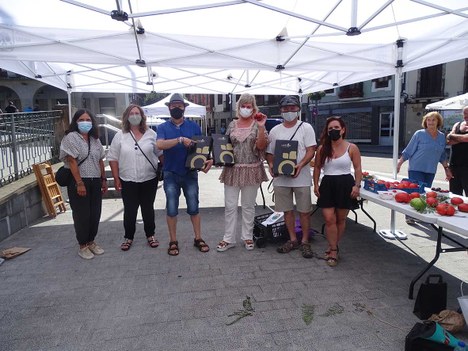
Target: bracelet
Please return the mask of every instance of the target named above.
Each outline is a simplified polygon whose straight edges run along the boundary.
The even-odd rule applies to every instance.
[[[77,187],[81,185],[84,185],[84,183],[81,179],[80,181],[76,182],[76,185]]]
[[[178,138],[178,143],[181,144],[183,143],[183,137],[181,136],[179,137]]]

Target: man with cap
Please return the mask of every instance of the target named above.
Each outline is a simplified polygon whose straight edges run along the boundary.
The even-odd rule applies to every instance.
[[[273,182],[275,198],[275,210],[279,212],[284,212],[284,217],[285,223],[290,239],[276,250],[280,253],[286,253],[296,249],[301,248],[303,257],[308,258],[314,257],[309,243],[310,213],[312,206],[311,195],[312,177],[311,173],[310,162],[314,156],[317,143],[315,133],[313,127],[308,123],[299,120],[301,107],[298,97],[290,95],[283,97],[279,104],[283,122],[273,127],[269,134],[269,140],[266,157],[270,170],[270,174],[274,177]],[[294,140],[298,142],[297,159],[297,163],[293,177],[284,175],[274,176],[273,169],[276,140]],[[300,244],[298,241],[295,230],[295,217],[293,195],[295,199],[297,212],[298,212],[302,230],[302,239]]]
[[[183,190],[187,205],[187,212],[190,216],[195,236],[194,241],[194,246],[198,248],[200,252],[209,252],[209,247],[201,237],[201,224],[199,212],[199,198],[198,175],[197,171],[185,167],[185,163],[188,153],[189,148],[194,144],[192,137],[196,135],[202,135],[201,130],[199,125],[192,121],[185,119],[184,114],[187,104],[181,94],[175,93],[166,104],[168,106],[171,118],[170,120],[158,126],[157,141],[157,147],[163,151],[165,161],[163,166],[164,178],[164,189],[166,196],[166,216],[170,239],[168,254],[174,256],[179,255],[179,248],[176,236],[177,220],[179,201],[181,190]],[[202,171],[206,173],[211,168],[213,161],[208,159],[204,165]]]

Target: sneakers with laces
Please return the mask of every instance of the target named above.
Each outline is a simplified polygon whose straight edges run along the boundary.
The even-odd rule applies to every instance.
[[[88,246],[89,250],[95,255],[100,255],[104,253],[104,250],[94,242]]]
[[[84,259],[88,259],[87,260],[95,258],[94,257],[94,255],[89,248],[90,247],[84,247],[79,249],[78,255]]]

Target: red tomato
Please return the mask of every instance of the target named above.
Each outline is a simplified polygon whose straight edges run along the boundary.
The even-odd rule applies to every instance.
[[[440,204],[436,206],[436,210],[438,214],[443,216],[444,215],[446,214],[446,208],[445,204]]]
[[[417,188],[420,186],[418,184],[414,183],[410,183],[409,186],[409,188]]]
[[[427,192],[426,195],[427,199],[428,198],[432,197],[435,198],[437,197],[437,193],[435,192],[430,191],[432,192]]]
[[[406,180],[402,180],[401,183],[402,184],[404,184],[407,188],[411,183],[411,182]]]
[[[378,179],[377,184],[385,184],[385,181],[383,180],[379,180]]]
[[[455,197],[451,198],[451,204],[455,205],[459,205],[464,203],[463,199],[459,197]]]
[[[452,205],[448,204],[447,203],[446,211],[446,215],[449,216],[453,216],[455,213],[455,209]]]
[[[397,193],[394,198],[395,198],[395,201],[401,203],[409,203],[411,199],[408,193],[404,192],[399,192],[401,193]]]
[[[428,206],[432,207],[436,207],[438,204],[438,200],[434,197],[426,197],[426,202]]]
[[[445,203],[441,203],[443,204],[439,204],[436,208],[437,213],[443,216],[453,216],[455,213],[455,209],[452,205]]]
[[[415,198],[419,198],[420,197],[420,193],[416,192],[412,192],[411,194],[410,192],[410,197],[411,199]]]
[[[458,205],[458,210],[462,212],[468,212],[468,204],[464,203]]]
[[[401,183],[396,186],[400,189],[404,189],[407,188],[407,185],[403,183]]]

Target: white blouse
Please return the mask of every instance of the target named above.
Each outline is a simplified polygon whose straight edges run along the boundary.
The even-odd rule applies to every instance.
[[[158,167],[158,157],[162,155],[162,151],[157,149],[156,144],[156,133],[151,129],[147,129],[144,134],[138,142],[139,148],[135,142],[130,132],[125,132],[120,131],[114,136],[107,157],[109,161],[118,161],[119,176],[122,180],[139,183],[147,181],[156,177],[155,169]],[[144,152],[153,165],[143,155],[142,151]]]

